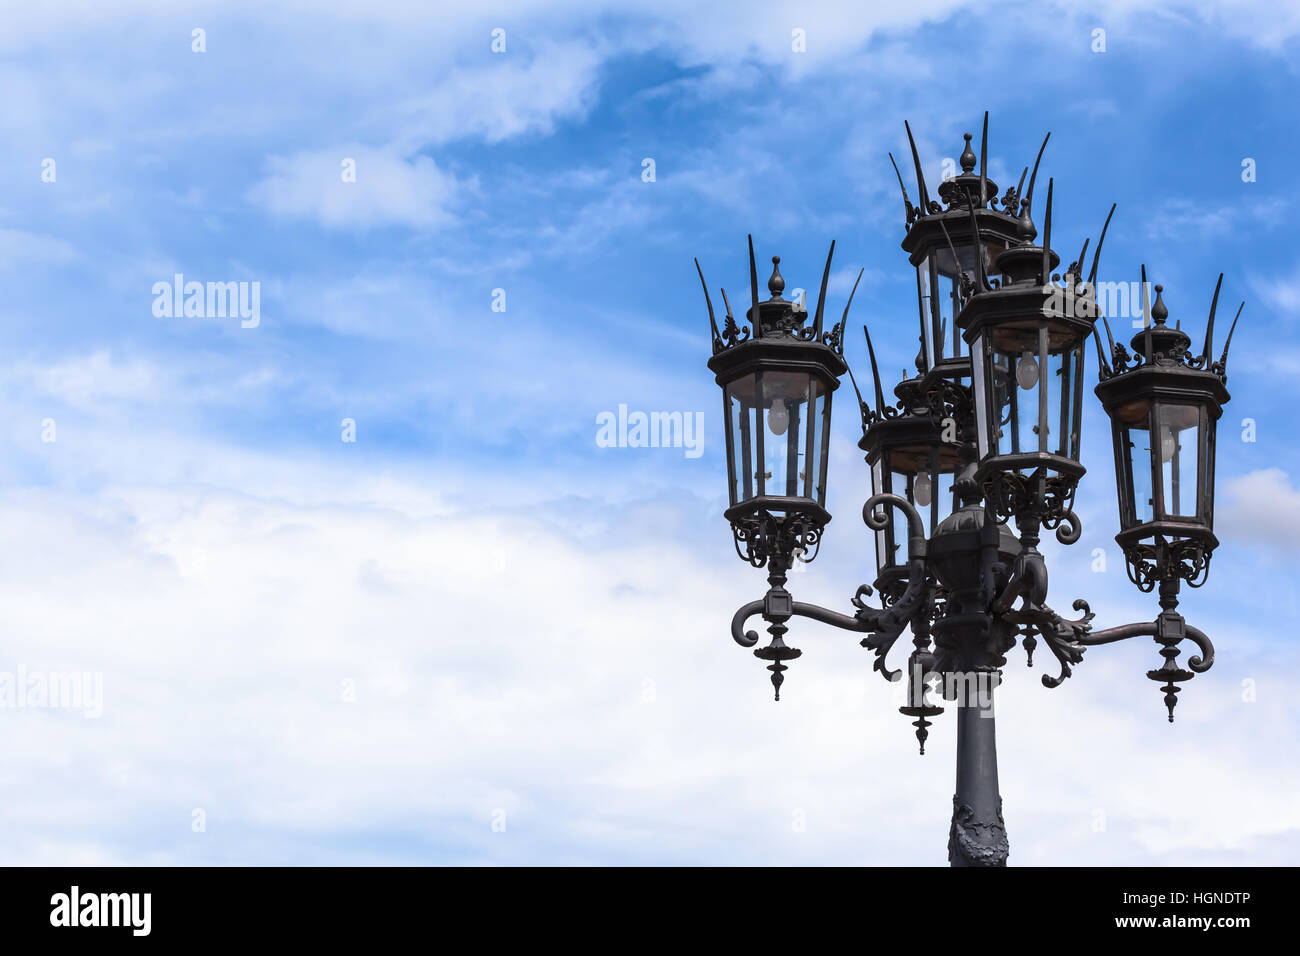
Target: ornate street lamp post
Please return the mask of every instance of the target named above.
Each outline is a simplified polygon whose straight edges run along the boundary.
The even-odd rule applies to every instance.
[[[1052,181],[1048,183],[1042,243],[1032,219],[1033,196],[1041,154],[1001,200],[986,172],[987,113],[978,168],[967,133],[960,174],[944,182],[931,201],[914,143],[911,147],[920,205],[913,206],[900,177],[906,216],[904,247],[916,272],[919,328],[916,375],[898,383],[888,404],[869,334],[873,403],[857,395],[872,489],[862,516],[876,536],[877,577],[854,594],[852,615],[796,601],[785,587],[792,560],[812,560],[830,517],[825,505],[832,394],[848,367],[842,353],[851,293],[839,323],[823,329],[831,247],[813,320],[799,304],[783,299],[784,282],[775,256],[767,301],[760,301],[752,239],[749,248],[751,300],[746,329],[737,325],[728,300],[721,330],[701,271],[714,345],[709,366],[723,390],[729,497],[726,513],[740,557],[768,571],[768,592],[735,612],[732,638],[768,664],[778,701],[786,664],[803,653],[783,640],[797,615],[867,635],[860,643],[875,653],[874,669],[891,681],[905,675],[886,666],[887,654],[906,629],[913,635],[904,715],[912,717],[921,752],[941,706],[932,693],[957,706],[957,769],[948,858],[954,866],[1005,866],[1008,850],[997,775],[993,698],[1009,650],[1019,642],[1031,658],[1041,639],[1060,665],[1042,684],[1057,687],[1090,647],[1141,635],[1154,638],[1164,662],[1147,676],[1160,682],[1171,722],[1179,685],[1211,667],[1214,647],[1176,611],[1179,584],[1203,585],[1213,549],[1214,428],[1226,401],[1226,355],[1212,359],[1216,287],[1202,353],[1192,357],[1188,335],[1168,325],[1161,285],[1150,305],[1142,268],[1144,327],[1127,349],[1117,344],[1097,304],[1094,287],[1105,227],[1086,280],[1081,277],[1088,242],[1062,277],[1051,245]],[[1123,551],[1130,578],[1144,593],[1159,587],[1160,613],[1156,620],[1093,632],[1088,603],[1072,602],[1081,617],[1068,621],[1047,605],[1048,571],[1037,546],[1044,527],[1066,545],[1077,542],[1082,528],[1071,507],[1081,478],[1080,437],[1087,339],[1096,342],[1100,380],[1095,391],[1112,422]],[[744,623],[757,614],[769,624],[766,646]],[[1178,663],[1182,640],[1194,643],[1200,653]]]

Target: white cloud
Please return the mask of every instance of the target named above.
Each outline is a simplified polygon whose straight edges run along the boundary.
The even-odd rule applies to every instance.
[[[132,402],[157,398],[164,390],[170,391],[170,377],[159,367],[144,359],[117,360],[104,350],[87,355],[66,359],[50,364],[26,362],[7,370],[4,377],[10,379],[13,385],[82,409],[92,408],[107,402]]]
[[[437,77],[427,91],[379,112],[386,126],[396,132],[398,148],[410,149],[464,139],[482,139],[490,144],[529,133],[550,134],[558,120],[581,118],[594,103],[602,54],[589,43],[545,43],[528,55],[521,52],[490,57],[486,65],[454,68]]]
[[[1300,267],[1288,275],[1256,276],[1251,277],[1251,286],[1268,306],[1293,317],[1300,314]]]
[[[1186,199],[1171,199],[1163,203],[1148,219],[1145,231],[1149,237],[1159,239],[1210,239],[1233,234],[1248,226],[1255,228],[1267,228],[1279,223],[1287,209],[1287,201],[1279,199],[1269,199],[1249,202],[1213,205]]]
[[[1220,539],[1262,542],[1289,549],[1300,547],[1300,491],[1292,487],[1290,477],[1280,468],[1271,468],[1251,472],[1227,482],[1221,493],[1224,500],[1216,505],[1216,529]]]
[[[581,510],[606,526],[594,536],[491,507],[472,513],[429,510],[438,472],[388,483],[387,500],[359,501],[351,469],[243,459],[193,485],[167,474],[90,493],[27,489],[0,502],[0,520],[23,548],[0,552],[0,611],[7,623],[1,669],[93,670],[105,673],[104,717],[97,721],[62,711],[1,711],[14,761],[30,770],[0,805],[8,863],[371,862],[943,863],[950,807],[953,713],[938,718],[925,759],[916,757],[911,729],[853,637],[801,619],[788,639],[804,649],[775,705],[762,664],[728,638],[730,608],[761,592],[763,575],[732,559],[720,517],[716,549],[703,554],[674,535],[630,534],[635,520],[656,515],[659,530],[695,521],[685,502],[659,501],[643,516],[635,501],[585,502]],[[1214,862],[1266,858],[1272,835],[1297,829],[1296,767],[1264,759],[1263,720],[1281,737],[1294,732],[1294,712],[1280,696],[1242,705],[1229,660],[1188,687],[1172,729],[1144,670],[1154,649],[1094,649],[1064,688],[1047,692],[1015,659],[999,712],[1000,761],[1015,863]],[[795,583],[800,598],[839,604],[832,568],[815,565]],[[225,450],[190,446],[175,455],[216,464]],[[1236,633],[1219,642],[1241,655],[1251,639]],[[190,832],[190,811],[206,811],[208,832]],[[98,454],[124,462],[133,450],[104,446]],[[1106,810],[1106,832],[1091,831],[1096,808]],[[506,811],[506,832],[491,832],[495,810]],[[807,832],[791,829],[794,811],[805,812]]]
[[[0,269],[13,270],[32,265],[57,265],[67,263],[77,258],[77,252],[72,244],[64,240],[22,230],[0,228]]]
[[[267,162],[267,175],[250,192],[248,197],[279,217],[313,219],[328,228],[370,227],[394,224],[426,230],[444,227],[454,220],[453,208],[464,183],[440,169],[433,159],[422,155],[406,158],[388,149],[374,149],[353,144],[299,152],[288,156],[271,156]],[[356,181],[344,181],[344,162],[355,161]]]

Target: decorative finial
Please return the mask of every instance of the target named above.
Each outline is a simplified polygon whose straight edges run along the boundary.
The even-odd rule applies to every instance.
[[[773,272],[768,281],[768,287],[773,299],[780,299],[785,286],[785,281],[779,271],[780,256],[772,256],[773,268]]]
[[[780,688],[784,680],[783,672],[789,669],[778,660],[766,668],[773,673],[771,679],[775,691],[774,700],[779,702],[780,698]]]
[[[974,170],[977,159],[971,147],[972,133],[964,133],[965,144],[964,149],[960,157],[960,162],[963,173],[970,173]]]
[[[1168,722],[1174,722],[1174,711],[1177,701],[1176,695],[1180,692],[1181,688],[1174,684],[1171,681],[1160,688],[1164,693],[1164,699],[1168,712]]]
[[[1156,294],[1155,302],[1152,307],[1151,314],[1154,321],[1157,325],[1164,325],[1169,313],[1167,308],[1163,302],[1161,294],[1163,289],[1162,284],[1156,284],[1154,287]]]
[[[917,728],[916,734],[919,744],[919,755],[925,755],[925,743],[928,737],[928,727],[933,724],[922,716],[912,723]]]
[[[756,658],[773,662],[766,668],[771,672],[771,681],[775,691],[774,700],[780,701],[780,689],[784,681],[784,671],[790,669],[782,662],[799,658],[802,653],[801,649],[790,647],[783,642],[783,635],[789,630],[783,623],[773,622],[768,629],[772,639],[768,646],[756,649],[753,653]]]
[[[1032,220],[1030,209],[1030,202],[1027,198],[1021,200],[1021,208],[1018,220],[1018,232],[1024,245],[1031,245],[1037,234],[1037,229]]]

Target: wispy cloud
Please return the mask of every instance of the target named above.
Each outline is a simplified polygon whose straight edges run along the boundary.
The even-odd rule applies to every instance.
[[[277,217],[310,218],[327,228],[336,229],[399,225],[422,229],[436,229],[454,222],[454,208],[465,184],[441,169],[431,157],[421,155],[405,158],[388,149],[374,149],[353,144],[270,157],[267,162],[267,176],[252,188],[248,197]]]

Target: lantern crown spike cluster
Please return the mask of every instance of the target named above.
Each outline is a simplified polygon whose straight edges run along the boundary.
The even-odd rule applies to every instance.
[[[932,198],[910,123],[903,123],[915,175],[916,205],[892,154],[905,212],[902,248],[915,272],[919,347],[915,371],[891,387],[883,379],[869,329],[862,327],[871,380],[865,399],[844,357],[844,331],[857,282],[838,321],[825,328],[826,292],[835,243],[825,263],[815,313],[783,298],[785,283],[777,256],[762,301],[752,236],[749,241],[751,303],[741,326],[723,289],[725,320],[720,330],[700,266],[714,348],[708,364],[723,391],[728,477],[728,519],[739,556],[768,572],[768,593],[736,612],[732,638],[750,648],[759,640],[743,621],[760,613],[769,624],[770,643],[753,651],[769,665],[778,694],[788,662],[802,653],[784,642],[792,617],[803,616],[868,635],[861,643],[876,654],[875,669],[892,680],[902,675],[884,663],[899,634],[910,629],[914,645],[906,672],[944,675],[969,667],[999,675],[1007,649],[1022,641],[1029,660],[1041,640],[1057,660],[1060,673],[1042,678],[1052,688],[1068,677],[1087,647],[1141,634],[1155,638],[1165,663],[1148,675],[1161,681],[1171,715],[1179,683],[1208,668],[1214,653],[1206,635],[1185,624],[1176,609],[1178,581],[1202,585],[1213,549],[1214,426],[1226,401],[1226,355],[1236,318],[1219,359],[1213,357],[1213,331],[1222,275],[1211,305],[1203,348],[1195,356],[1180,321],[1171,327],[1162,285],[1148,294],[1143,266],[1143,327],[1126,347],[1118,344],[1094,294],[1101,253],[1116,206],[1111,205],[1088,264],[1089,238],[1060,275],[1061,257],[1052,249],[1055,180],[1047,177],[1040,233],[1033,216],[1035,195],[1049,132],[1014,186],[1002,193],[988,175],[988,116],[985,112],[977,156],[971,133],[965,133],[959,173],[942,181]],[[1131,580],[1146,592],[1161,587],[1158,620],[1093,633],[1087,602],[1073,602],[1084,616],[1069,621],[1047,606],[1047,569],[1037,546],[1042,528],[1071,545],[1082,533],[1072,505],[1082,476],[1081,429],[1087,343],[1093,340],[1099,361],[1096,393],[1111,420],[1120,507],[1120,544]],[[851,616],[794,601],[784,585],[792,563],[814,557],[830,516],[825,507],[832,393],[846,372],[856,393],[872,493],[862,513],[875,538],[877,575],[854,594]],[[903,713],[913,718],[921,750],[940,707],[910,687]],[[1176,659],[1185,638],[1202,650],[1183,667]]]

